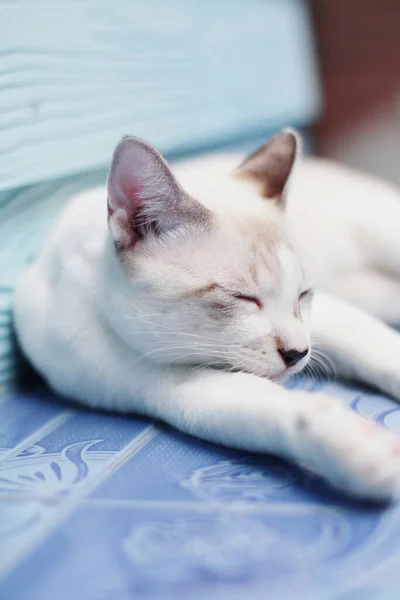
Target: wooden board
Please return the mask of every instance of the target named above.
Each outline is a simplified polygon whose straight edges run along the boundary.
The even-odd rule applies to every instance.
[[[286,123],[302,124],[311,121],[318,109],[318,99],[307,10],[302,0],[120,0],[115,3],[91,2],[43,2],[31,0],[0,5],[0,189],[7,189],[105,165],[109,161],[113,146],[123,134],[135,134],[149,139],[164,151],[181,152],[214,145],[245,134],[261,132]]]

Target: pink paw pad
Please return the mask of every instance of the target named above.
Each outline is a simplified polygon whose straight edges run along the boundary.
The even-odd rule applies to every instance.
[[[319,398],[318,401],[315,406],[315,411],[319,413],[330,409],[336,406],[336,402],[333,400],[327,397],[322,397],[324,398]]]
[[[364,435],[371,435],[379,433],[379,428],[376,424],[375,422],[369,421],[365,421],[362,425],[362,431]]]
[[[400,456],[400,441],[395,441],[397,442],[394,442],[391,448],[391,454],[394,456]]]

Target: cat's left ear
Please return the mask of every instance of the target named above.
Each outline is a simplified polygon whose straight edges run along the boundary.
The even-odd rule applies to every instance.
[[[108,180],[108,225],[118,249],[133,250],[136,245],[148,236],[160,236],[178,227],[191,225],[208,226],[211,218],[210,212],[181,188],[161,154],[150,144],[138,138],[126,136],[117,146],[113,158]]]
[[[295,130],[287,128],[274,136],[263,146],[247,157],[235,172],[235,176],[255,184],[261,196],[267,199],[272,200],[283,209],[285,206],[286,194],[289,181],[297,158],[301,151],[301,139],[299,134]]]

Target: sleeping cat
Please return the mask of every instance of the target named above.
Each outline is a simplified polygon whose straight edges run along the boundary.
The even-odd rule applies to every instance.
[[[320,474],[343,491],[367,498],[385,500],[396,498],[400,490],[400,441],[393,433],[361,418],[329,396],[288,390],[278,384],[305,367],[311,356],[310,334],[341,376],[355,377],[400,400],[400,336],[382,322],[400,322],[400,194],[388,185],[318,160],[299,160],[299,137],[293,130],[283,130],[238,166],[236,156],[207,157],[179,164],[172,170],[153,146],[135,137],[124,137],[115,150],[106,190],[102,188],[83,193],[70,201],[34,264],[30,266],[16,289],[15,320],[18,338],[28,358],[56,392],[95,407],[149,415],[204,439],[251,451],[278,454]]]

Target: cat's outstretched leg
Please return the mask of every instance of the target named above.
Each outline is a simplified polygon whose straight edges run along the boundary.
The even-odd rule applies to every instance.
[[[364,264],[369,266],[376,271],[392,275],[397,279],[400,286],[400,189],[389,183],[381,181],[377,187],[370,187],[368,194],[362,193],[358,199],[357,210],[353,215],[351,227],[357,247],[364,260]]]
[[[317,293],[314,302],[312,313],[312,336],[315,347],[320,350],[331,359],[339,376],[357,379],[378,389],[400,401],[400,334],[373,316],[351,304],[330,294]]]
[[[400,319],[400,190],[391,184],[373,179],[368,185],[359,190],[357,195],[347,209],[349,214],[344,227],[351,237],[354,255],[342,272],[332,274],[329,290],[386,322],[399,325]],[[358,256],[358,264],[353,264],[354,256]]]
[[[332,282],[332,288],[336,295],[366,311],[382,321],[396,325],[400,325],[400,277],[386,271],[375,269],[370,267],[354,271],[350,271],[343,273],[339,273]]]
[[[337,400],[327,396],[299,391],[289,391],[267,380],[248,374],[207,370],[192,377],[184,378],[176,385],[171,386],[171,380],[162,383],[162,393],[151,391],[144,402],[149,413],[155,415],[183,431],[213,442],[251,451],[272,453],[294,461],[324,477],[335,486],[351,494],[370,499],[389,500],[397,497],[400,491],[400,440],[392,433],[384,428],[366,420],[345,407]]]

